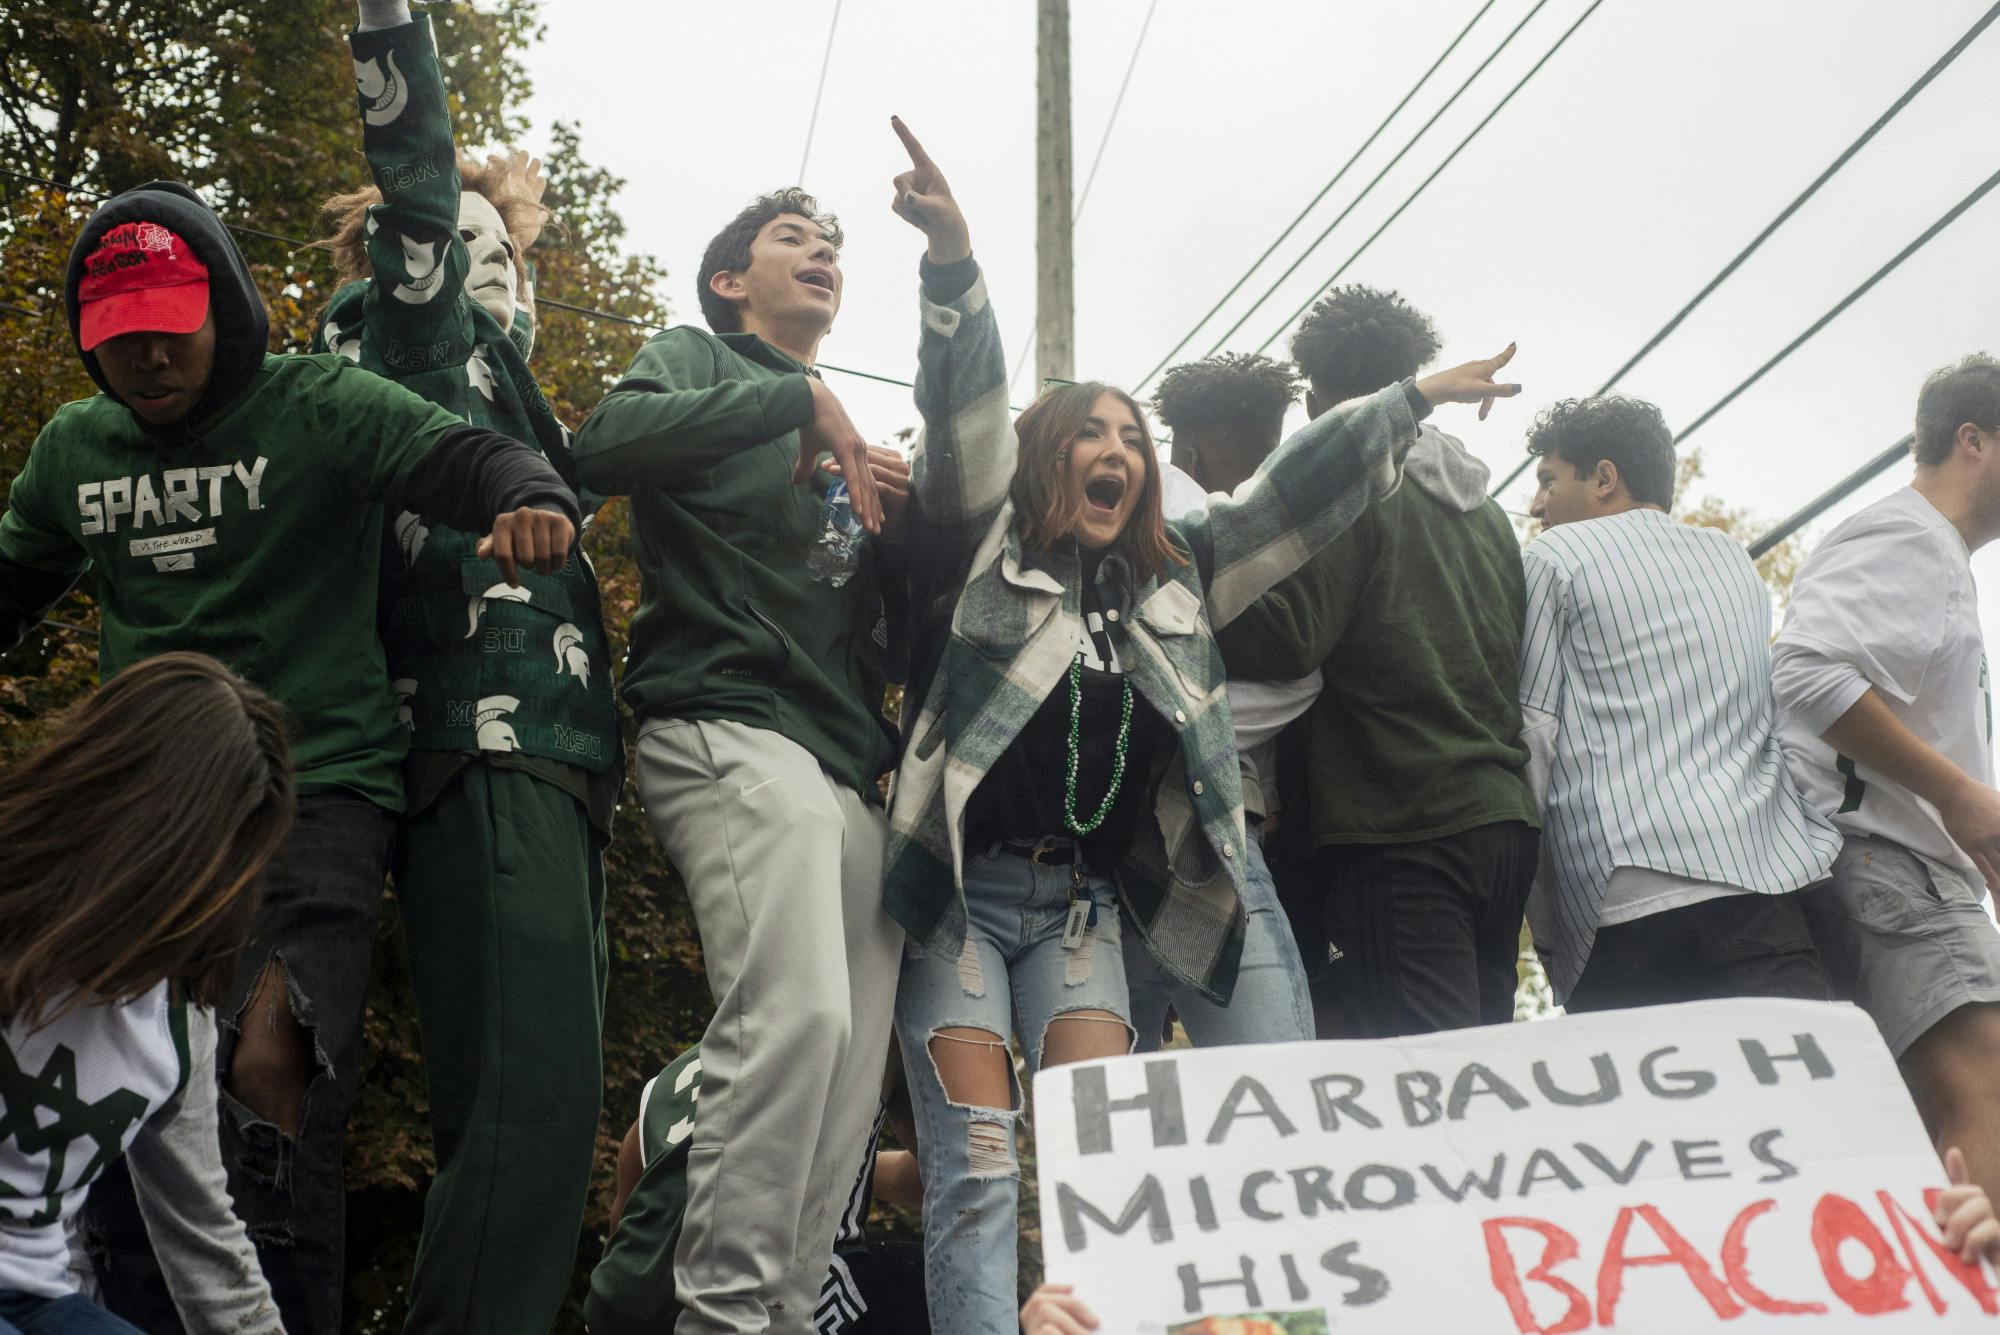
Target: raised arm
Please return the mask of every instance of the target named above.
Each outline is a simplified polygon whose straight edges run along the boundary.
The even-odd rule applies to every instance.
[[[1211,624],[1219,629],[1344,531],[1371,501],[1389,492],[1398,483],[1401,459],[1415,439],[1419,417],[1443,403],[1480,403],[1482,418],[1494,399],[1516,395],[1521,387],[1492,379],[1513,357],[1512,345],[1498,356],[1458,366],[1415,382],[1395,385],[1327,412],[1287,439],[1233,495],[1213,497],[1207,510],[1175,525],[1188,542],[1205,587]]]
[[[1017,442],[1006,400],[1006,371],[997,326],[970,244],[969,228],[940,170],[901,120],[892,117],[892,125],[910,156],[911,169],[895,177],[892,211],[926,235],[927,248],[920,265],[922,323],[914,398],[924,426],[912,454],[912,517],[909,540],[926,576],[957,579],[1005,501],[1014,475]]]
[[[426,15],[411,20],[403,0],[361,0],[359,25],[350,40],[364,151],[382,202],[369,209],[367,247],[374,289],[364,309],[376,352],[393,371],[463,364],[473,348],[473,308],[463,295],[470,255],[459,235],[460,181],[446,95],[430,20]],[[399,348],[424,358],[421,366],[395,365]]]

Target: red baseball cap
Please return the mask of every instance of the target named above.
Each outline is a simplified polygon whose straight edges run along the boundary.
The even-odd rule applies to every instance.
[[[200,328],[208,313],[208,269],[182,237],[157,223],[133,222],[110,228],[84,262],[84,274],[77,289],[80,308],[80,347],[86,352],[119,335],[138,331],[187,334]]]

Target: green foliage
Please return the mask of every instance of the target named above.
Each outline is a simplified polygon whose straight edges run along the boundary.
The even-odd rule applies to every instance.
[[[161,176],[188,181],[228,220],[294,239],[316,237],[320,203],[366,179],[344,35],[353,22],[352,0],[52,0],[8,7],[0,17],[0,168],[109,193]],[[607,865],[611,970],[605,1031],[606,1102],[597,1185],[580,1242],[573,1301],[556,1329],[580,1332],[580,1292],[601,1244],[616,1143],[636,1111],[640,1085],[700,1032],[710,1007],[691,916],[678,884],[627,788]],[[405,953],[393,903],[385,899],[366,1024],[368,1069],[346,1147],[350,1183],[348,1329],[398,1331],[432,1161],[421,1053]],[[61,280],[69,246],[95,200],[2,176],[7,213],[0,235],[0,496],[18,472],[37,430],[62,403],[95,392],[74,353],[62,312]],[[545,171],[557,220],[535,248],[539,294],[653,324],[666,322],[662,268],[650,258],[626,256],[615,196],[624,183],[586,160],[577,126],[560,125]],[[461,146],[472,151],[505,144],[521,131],[528,81],[517,54],[541,35],[537,0],[432,7]],[[95,610],[87,577],[53,617],[80,629],[49,629],[0,659],[0,764],[22,753],[53,718],[96,685]],[[535,369],[559,417],[580,424],[649,331],[545,308],[538,324]],[[334,278],[325,257],[265,238],[238,235],[273,315],[273,351],[302,351]],[[599,575],[616,659],[639,594],[628,509],[621,500],[606,506],[585,538]]]

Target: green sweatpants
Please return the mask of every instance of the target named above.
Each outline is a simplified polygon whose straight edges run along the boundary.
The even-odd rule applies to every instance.
[[[546,1335],[566,1294],[586,1202],[602,1095],[601,1029],[606,971],[602,839],[575,798],[550,782],[475,760],[403,827],[393,869],[419,1012],[438,1168],[427,1198],[405,1329],[427,1335]]]

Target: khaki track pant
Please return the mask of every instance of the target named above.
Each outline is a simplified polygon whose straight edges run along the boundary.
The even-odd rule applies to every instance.
[[[890,1037],[902,937],[880,906],[886,818],[857,792],[831,779],[809,752],[778,733],[729,722],[664,719],[643,724],[636,749],[638,786],[656,835],[688,885],[716,1012],[702,1040],[703,1072],[688,1165],[688,1206],[675,1266],[680,1335],[805,1335],[831,1254],[834,1232],[873,1123]]]

